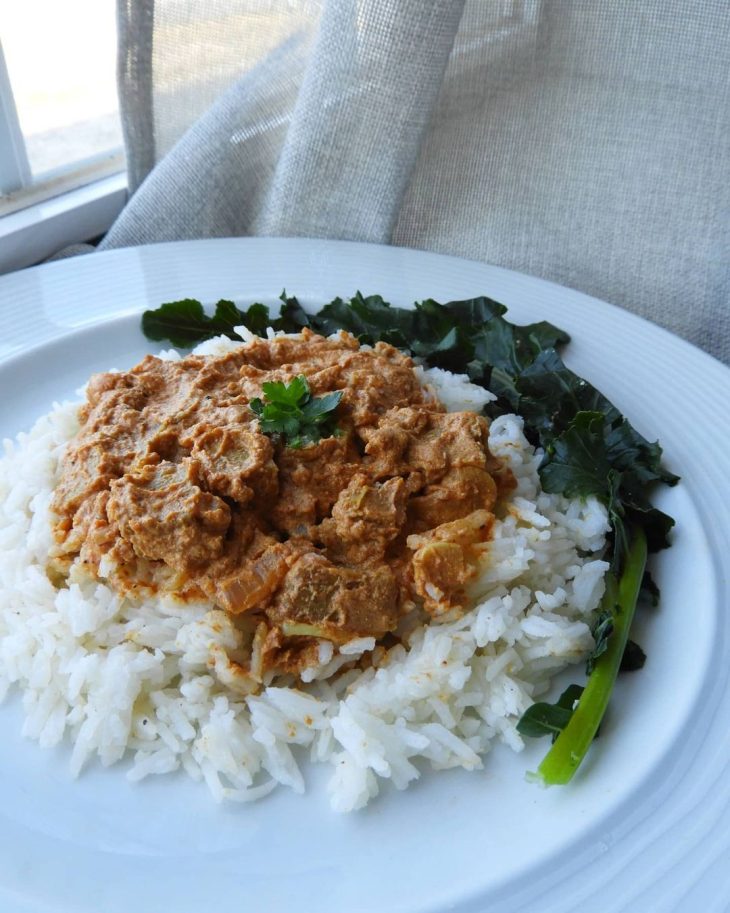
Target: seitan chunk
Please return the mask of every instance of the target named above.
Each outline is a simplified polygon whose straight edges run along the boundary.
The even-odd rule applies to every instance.
[[[203,566],[220,555],[231,519],[230,508],[222,499],[201,489],[199,463],[187,458],[178,464],[165,461],[147,464],[111,483],[107,512],[109,519],[117,525],[121,535],[129,541],[138,556],[151,560],[160,560],[173,569],[183,570]]]
[[[341,643],[358,636],[382,635],[394,628],[397,622],[398,589],[394,575],[386,563],[356,569],[335,565],[321,554],[311,553],[301,557],[290,570],[268,613],[269,618],[280,627],[285,634],[323,637]]]

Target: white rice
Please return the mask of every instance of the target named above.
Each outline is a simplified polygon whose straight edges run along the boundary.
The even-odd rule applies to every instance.
[[[73,744],[71,771],[76,776],[95,755],[105,767],[125,758],[130,781],[183,768],[193,779],[204,780],[216,800],[252,801],[281,785],[303,792],[302,761],[326,763],[333,767],[329,790],[332,807],[343,812],[360,808],[376,795],[383,779],[403,790],[425,767],[478,769],[492,742],[501,740],[518,752],[524,745],[515,727],[522,712],[550,687],[551,677],[569,663],[582,660],[593,645],[589,626],[601,595],[607,564],[600,559],[608,526],[606,510],[595,499],[571,500],[541,492],[537,471],[541,456],[524,440],[521,418],[509,414],[492,422],[489,448],[508,463],[519,482],[506,518],[496,522],[485,562],[471,590],[475,608],[460,619],[417,629],[409,645],[386,652],[371,638],[359,638],[337,650],[322,641],[318,666],[309,670],[299,688],[270,686],[254,696],[238,693],[226,659],[239,636],[227,616],[209,605],[182,603],[170,598],[138,600],[118,597],[111,588],[73,569],[67,588],[56,590],[44,572],[51,536],[48,510],[64,446],[77,430],[77,403],[63,403],[37,421],[31,432],[5,443],[5,456],[0,462],[0,701],[14,685],[21,690],[26,717],[22,733],[48,748],[68,737]],[[450,409],[480,409],[491,396],[462,375],[418,368],[417,373]],[[333,674],[362,654],[371,652],[377,668]],[[200,354],[218,354],[238,345],[222,338],[199,346]]]

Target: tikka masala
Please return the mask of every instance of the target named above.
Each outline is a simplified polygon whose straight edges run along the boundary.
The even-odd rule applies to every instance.
[[[420,385],[411,360],[386,343],[364,348],[348,333],[325,339],[305,329],[300,335],[257,339],[221,356],[190,355],[174,362],[149,356],[129,372],[96,374],[89,383],[79,432],[65,454],[53,504],[57,547],[49,573],[63,577],[74,560],[122,594],[169,593],[185,600],[209,600],[249,636],[249,652],[236,657],[242,674],[259,683],[273,672],[295,673],[316,661],[319,640],[342,644],[358,637],[391,638],[405,615],[442,616],[459,611],[479,553],[488,538],[496,500],[515,485],[510,472],[488,451],[488,421],[473,412],[447,412],[430,390]],[[296,450],[261,432],[250,404],[266,381],[287,381],[304,374],[313,396],[342,390],[335,435]]]

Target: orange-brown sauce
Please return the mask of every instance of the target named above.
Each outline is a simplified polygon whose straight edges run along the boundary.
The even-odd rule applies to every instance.
[[[300,336],[256,340],[222,356],[189,356],[174,362],[149,356],[128,372],[94,375],[89,384],[79,432],[65,454],[54,499],[57,573],[76,559],[122,594],[168,591],[184,599],[206,598],[251,632],[256,677],[269,670],[296,672],[310,662],[319,638],[341,644],[355,637],[389,635],[415,607],[436,616],[461,608],[479,546],[488,537],[497,498],[515,484],[510,473],[488,450],[486,420],[471,412],[446,413],[440,403],[418,383],[411,360],[387,344],[363,349],[348,333],[327,339],[305,330]],[[314,396],[337,390],[343,393],[337,412],[338,435],[296,450],[261,432],[249,404],[266,381],[288,381],[303,373]]]

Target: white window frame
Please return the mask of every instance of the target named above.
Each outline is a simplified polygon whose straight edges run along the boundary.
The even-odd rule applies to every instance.
[[[3,51],[0,42],[0,188],[6,193],[17,191],[31,183],[31,171],[21,130]]]
[[[35,264],[57,253],[71,244],[87,242],[105,234],[125,204],[128,196],[126,174],[121,173],[107,177],[48,200],[32,205],[0,218],[0,274]]]
[[[37,263],[71,244],[87,242],[105,233],[125,204],[127,197],[127,182],[123,167],[123,154],[117,153],[99,156],[78,164],[77,168],[49,174],[40,182],[33,179],[2,48],[0,42],[0,193],[0,274]]]

